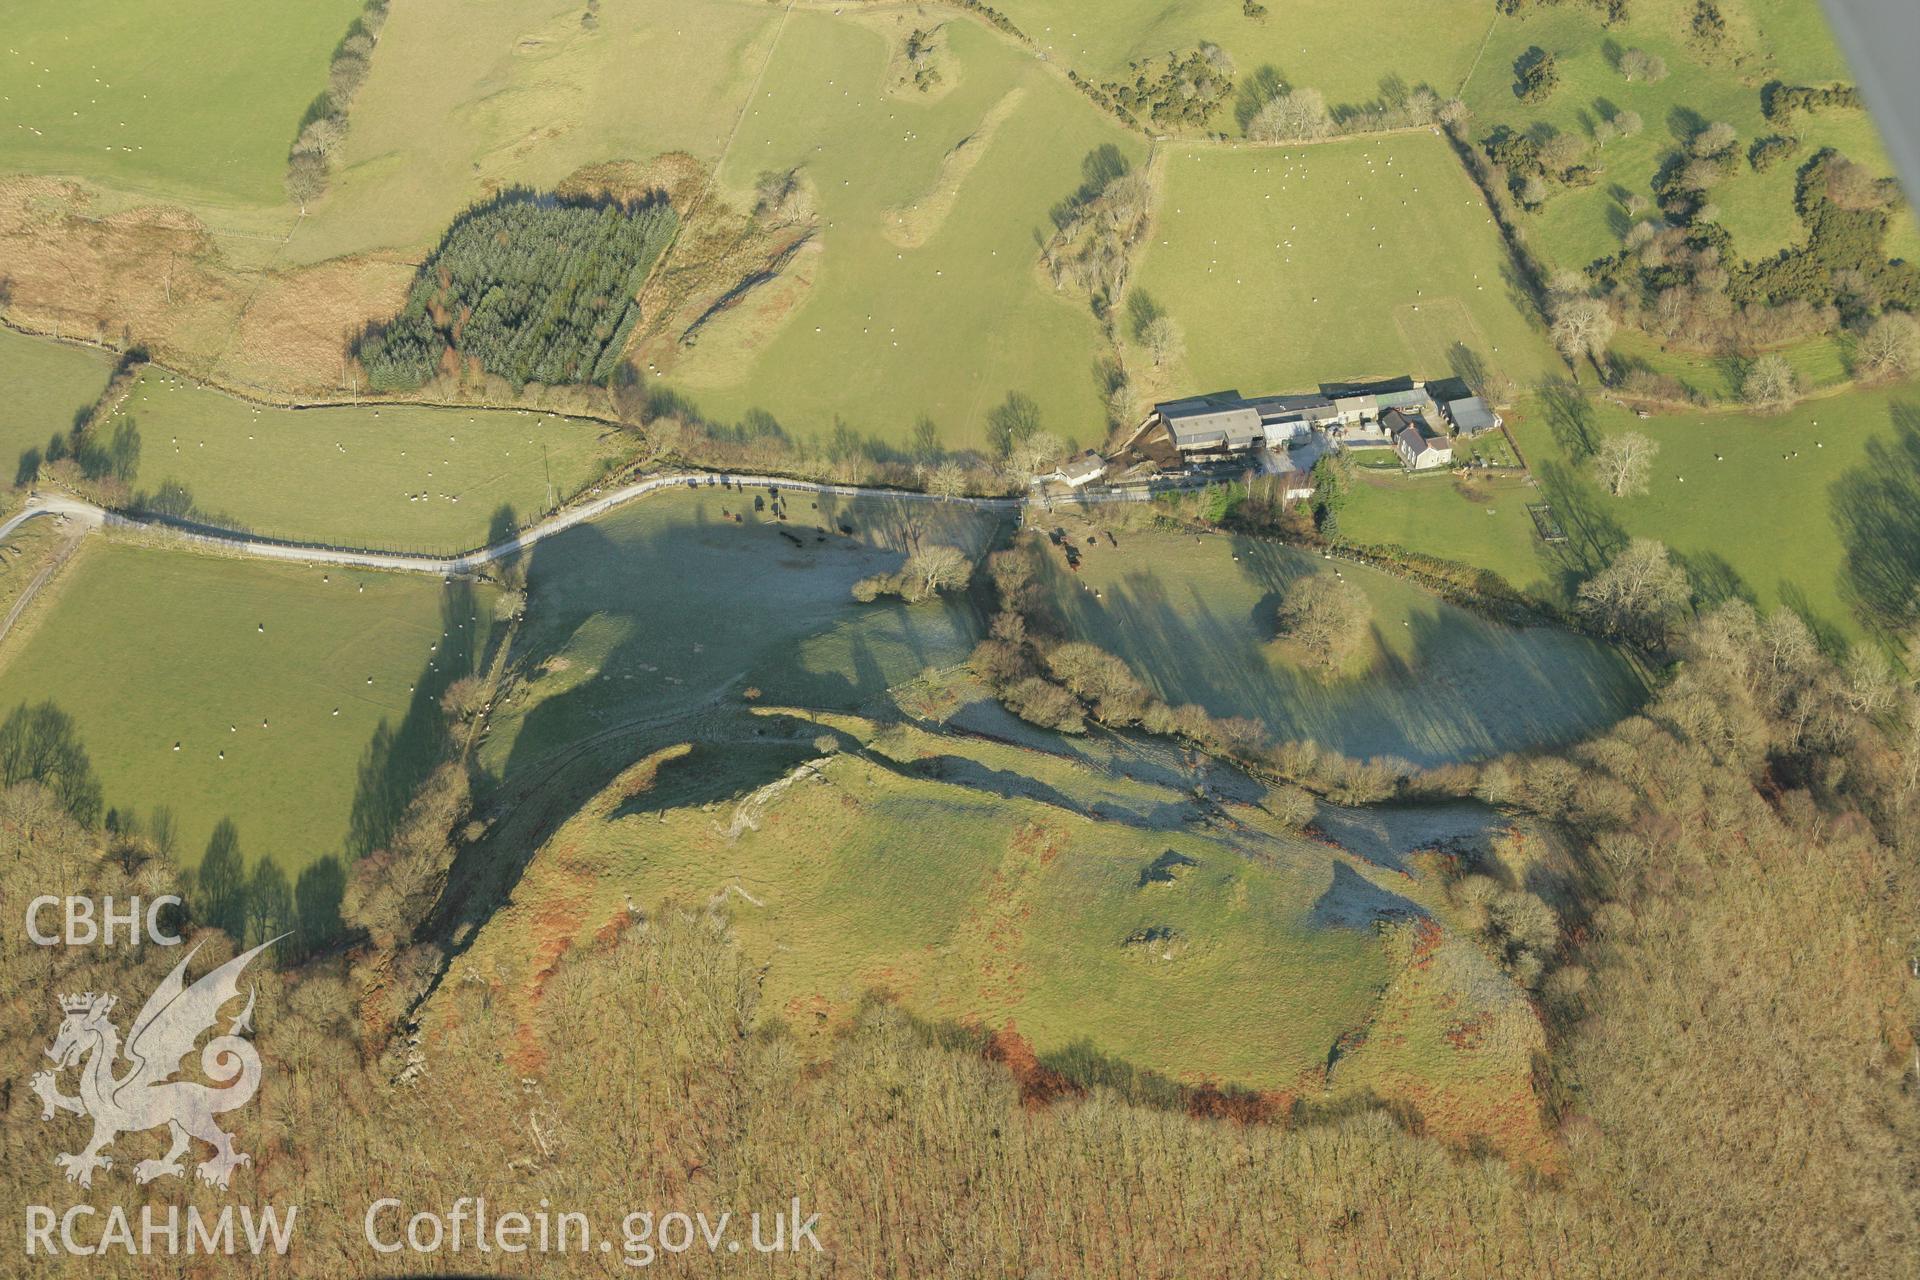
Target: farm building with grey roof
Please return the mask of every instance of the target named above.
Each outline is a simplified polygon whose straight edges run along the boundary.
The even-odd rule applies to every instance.
[[[1232,393],[1232,398],[1201,397],[1155,405],[1155,411],[1164,423],[1176,447],[1184,452],[1241,451],[1265,440],[1260,413]]]

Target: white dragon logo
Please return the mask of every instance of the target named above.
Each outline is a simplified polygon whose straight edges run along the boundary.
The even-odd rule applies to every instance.
[[[95,1169],[112,1167],[113,1159],[102,1151],[120,1135],[167,1125],[173,1143],[163,1159],[139,1161],[133,1172],[141,1184],[163,1176],[185,1176],[182,1161],[193,1137],[213,1145],[216,1154],[195,1169],[200,1180],[225,1190],[235,1167],[251,1161],[214,1122],[214,1116],[244,1106],[255,1094],[262,1074],[257,1049],[241,1035],[249,1031],[254,1002],[250,989],[245,1009],[201,1051],[201,1068],[218,1086],[171,1079],[202,1034],[215,1026],[222,1006],[239,995],[239,974],[277,938],[233,958],[188,986],[183,979],[187,965],[202,944],[196,944],[153,992],[131,1026],[124,1049],[130,1068],[117,1078],[113,1072],[122,1050],[118,1031],[108,1016],[117,1001],[113,995],[91,993],[59,998],[65,1017],[48,1054],[60,1071],[80,1065],[79,1094],[75,1098],[59,1093],[54,1070],[34,1073],[29,1085],[43,1102],[42,1120],[51,1120],[57,1110],[93,1118],[93,1138],[81,1152],[56,1156],[68,1180],[90,1188]]]

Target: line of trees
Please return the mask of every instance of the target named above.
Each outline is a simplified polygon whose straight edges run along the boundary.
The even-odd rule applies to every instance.
[[[149,360],[146,349],[135,344],[123,353],[105,387],[90,405],[76,415],[70,431],[54,431],[44,449],[30,448],[19,456],[14,481],[19,487],[34,483],[43,467],[51,468],[58,479],[76,487],[85,485],[107,490],[102,497],[119,499],[138,473],[142,440],[132,415],[113,415]]]
[[[11,787],[29,783],[45,787],[62,809],[84,828],[98,824],[103,812],[103,791],[71,716],[50,700],[16,707],[0,725],[0,786]]]
[[[224,931],[238,942],[259,941],[291,931],[298,935],[280,954],[287,961],[333,943],[342,933],[340,905],[346,879],[339,860],[329,856],[306,868],[292,884],[271,854],[261,858],[250,874],[245,871],[236,827],[224,818],[216,826],[197,869],[183,878],[177,870],[178,824],[170,806],[157,806],[143,822],[133,810],[105,806],[102,788],[72,717],[50,700],[16,707],[0,725],[0,789],[32,789],[61,811],[81,832],[96,833],[109,857],[128,869],[148,865],[187,901],[192,918]]]
[[[1381,81],[1379,97],[1363,103],[1329,104],[1320,89],[1289,83],[1274,66],[1261,66],[1241,83],[1234,113],[1244,135],[1252,141],[1275,143],[1318,140],[1326,137],[1372,133],[1464,119],[1468,110],[1459,99],[1444,100],[1428,84],[1410,86],[1395,75]]]
[[[1846,83],[1822,87],[1786,84],[1776,80],[1765,85],[1760,93],[1762,110],[1767,119],[1781,125],[1789,123],[1797,113],[1812,113],[1833,109],[1859,109],[1862,104],[1857,88]]]
[[[388,0],[367,0],[360,14],[352,21],[329,61],[327,87],[309,104],[289,152],[284,184],[289,198],[305,212],[307,206],[325,192],[329,183],[333,159],[347,136],[352,103],[370,71],[370,60],[388,15]]]
[[[1215,716],[1197,704],[1173,706],[1154,694],[1120,658],[1086,642],[1069,638],[1042,572],[1043,547],[1038,535],[1028,530],[1017,536],[1013,546],[988,556],[987,567],[998,606],[987,635],[968,659],[971,670],[1011,712],[1034,724],[1066,733],[1084,733],[1089,720],[1117,729],[1134,728],[1182,740],[1241,764],[1259,775],[1300,782],[1345,804],[1365,804],[1396,796],[1414,797],[1470,794],[1474,775],[1472,769],[1423,769],[1390,756],[1358,761],[1309,741],[1272,741],[1266,726],[1255,718]]]
[[[617,368],[613,393],[617,414],[644,433],[651,463],[681,462],[717,470],[755,470],[802,478],[921,490],[938,496],[1001,495],[1023,491],[1032,472],[1021,467],[1064,456],[1071,446],[1043,426],[1038,403],[1022,391],[1012,390],[988,412],[989,448],[956,450],[941,445],[939,424],[924,413],[915,421],[904,444],[879,433],[866,433],[837,415],[832,432],[808,435],[793,431],[767,410],[754,406],[732,422],[711,418],[693,401],[666,386],[647,382],[628,360]]]
[[[1077,190],[1050,211],[1055,230],[1041,245],[1041,259],[1057,290],[1070,284],[1088,296],[1096,315],[1104,316],[1125,292],[1130,275],[1131,253],[1145,233],[1153,196],[1146,174],[1136,171],[1117,146],[1106,144],[1089,153],[1082,161],[1083,180]]]

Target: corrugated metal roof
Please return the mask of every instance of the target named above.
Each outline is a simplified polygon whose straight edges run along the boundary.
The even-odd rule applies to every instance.
[[[1483,399],[1478,396],[1449,401],[1447,408],[1449,416],[1461,431],[1476,432],[1493,428],[1496,424],[1495,415]]]
[[[1193,406],[1162,411],[1176,445],[1185,448],[1244,447],[1263,436],[1259,414],[1250,407],[1222,408],[1211,406]]]

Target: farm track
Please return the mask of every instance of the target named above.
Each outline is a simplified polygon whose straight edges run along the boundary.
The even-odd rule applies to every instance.
[[[70,560],[82,543],[82,537],[77,534],[68,538],[28,584],[0,623],[0,645],[4,642],[18,620],[38,594],[64,565]],[[8,521],[4,529],[8,532],[19,525],[20,519]],[[0,538],[6,535],[0,532]]]

